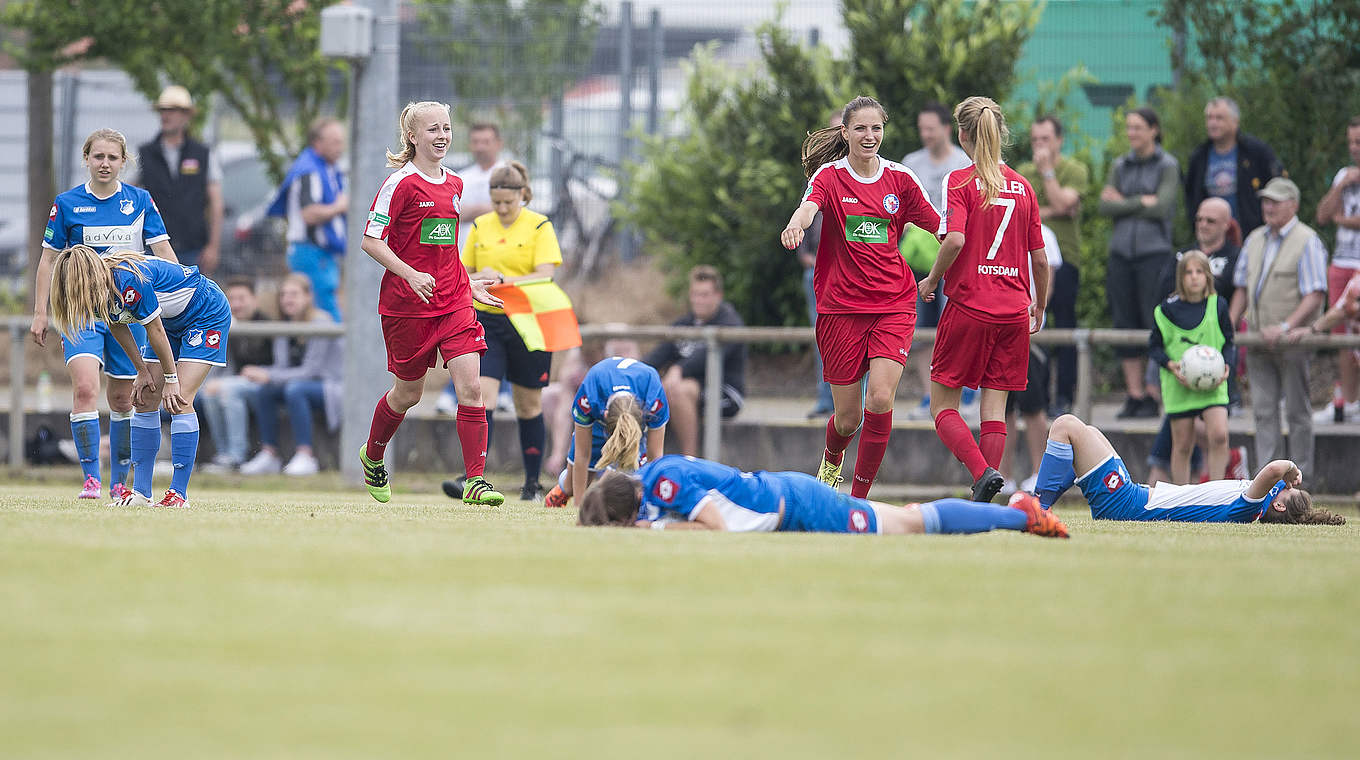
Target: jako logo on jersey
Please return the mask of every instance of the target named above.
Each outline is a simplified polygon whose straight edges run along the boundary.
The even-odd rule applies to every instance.
[[[653,490],[653,495],[660,500],[668,504],[673,503],[678,494],[679,488],[675,482],[665,477],[660,477],[655,484]]]
[[[855,215],[849,215],[846,219],[846,240],[854,242],[879,243],[889,243],[887,220],[881,218]]]
[[[130,199],[122,199],[119,205],[120,211],[125,215],[130,215],[134,213],[135,209],[134,202]]]
[[[852,197],[844,196],[840,198],[840,202],[846,204],[859,204],[859,199]]]
[[[867,513],[861,509],[852,509],[850,512],[847,528],[849,532],[860,533],[868,532],[869,524]]]
[[[140,294],[133,286],[129,286],[124,289],[122,297],[123,303],[127,306],[131,306],[137,303],[140,299]]]
[[[430,218],[422,220],[421,231],[419,242],[423,244],[436,245],[450,245],[456,243],[457,237],[457,220],[453,219]]]
[[[1119,472],[1112,472],[1104,478],[1104,483],[1108,490],[1108,491],[1113,492],[1122,486],[1123,481]]]
[[[186,341],[190,347],[197,347],[203,344],[204,334],[202,330],[194,329],[187,332]]]
[[[82,230],[82,242],[93,247],[109,247],[130,248],[140,243],[133,227],[127,226],[85,226]]]
[[[996,265],[979,264],[976,272],[980,275],[1007,276],[1012,277],[1019,276],[1019,268]]]
[[[900,202],[898,196],[890,193],[883,198],[883,205],[886,211],[890,214],[894,214],[900,209]]]
[[[432,201],[421,201],[417,203],[417,208],[431,208],[436,204]]]
[[[208,330],[204,335],[204,341],[206,346],[210,348],[217,348],[220,344],[221,339],[219,330]]]

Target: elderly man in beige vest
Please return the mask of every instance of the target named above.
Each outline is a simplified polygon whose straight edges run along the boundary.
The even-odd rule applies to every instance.
[[[1255,426],[1255,449],[1258,463],[1285,457],[1278,402],[1283,394],[1289,426],[1289,456],[1307,477],[1312,477],[1314,447],[1308,377],[1311,352],[1294,345],[1303,332],[1292,329],[1310,324],[1326,300],[1327,251],[1317,233],[1298,219],[1299,189],[1292,180],[1276,176],[1259,191],[1265,224],[1249,233],[1237,261],[1230,314],[1235,325],[1245,314],[1248,332],[1260,335],[1268,345],[1248,349],[1246,356]]]

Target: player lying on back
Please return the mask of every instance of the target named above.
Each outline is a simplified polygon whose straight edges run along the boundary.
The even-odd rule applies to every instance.
[[[579,387],[572,405],[573,431],[566,467],[558,479],[558,484],[544,497],[546,507],[564,507],[571,495],[584,493],[590,480],[609,467],[633,471],[647,456],[658,457],[664,455],[664,436],[669,417],[669,407],[660,376],[650,365],[636,359],[615,356],[604,359],[592,366]]]
[[[1033,495],[1019,493],[1008,507],[951,499],[900,506],[845,495],[813,477],[799,472],[743,472],[730,466],[691,457],[668,455],[643,466],[634,474],[607,472],[587,491],[581,502],[578,523],[587,526],[634,526],[658,529],[691,529],[748,532],[794,531],[805,532],[910,534],[933,533],[977,533],[995,530],[1014,530],[1049,537],[1069,537],[1066,527],[1051,513],[1041,509]]]
[[[116,499],[112,506],[142,506],[150,504],[154,463],[161,443],[159,407],[163,401],[171,415],[171,457],[174,470],[169,488],[155,507],[188,507],[187,490],[198,448],[199,424],[193,405],[194,396],[213,366],[225,366],[231,314],[227,299],[215,283],[191,267],[131,252],[114,252],[102,257],[90,246],[78,245],[62,250],[53,260],[50,297],[53,322],[68,339],[103,321],[136,368],[131,392],[135,410],[131,423],[130,449],[134,488]],[[148,347],[140,352],[130,326],[144,326]]]
[[[1036,493],[1041,507],[1048,510],[1074,483],[1080,487],[1095,519],[1132,521],[1226,522],[1247,523],[1251,522],[1344,525],[1344,517],[1312,506],[1311,494],[1300,488],[1303,478],[1297,466],[1289,460],[1276,460],[1264,465],[1253,480],[1220,480],[1191,485],[1156,484],[1152,487],[1132,482],[1123,461],[1101,431],[1070,414],[1059,417],[1052,424],[1036,482]]]

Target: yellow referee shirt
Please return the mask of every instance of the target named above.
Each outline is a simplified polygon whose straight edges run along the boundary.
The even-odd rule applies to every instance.
[[[496,212],[491,212],[478,217],[474,221],[465,246],[461,252],[461,262],[473,272],[489,267],[498,271],[508,278],[531,274],[538,266],[547,263],[562,264],[560,248],[551,222],[545,215],[523,208],[509,228],[503,227]],[[501,309],[474,302],[474,308],[493,313],[502,313]]]

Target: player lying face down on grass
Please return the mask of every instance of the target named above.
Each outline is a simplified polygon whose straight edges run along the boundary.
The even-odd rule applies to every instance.
[[[572,407],[573,431],[566,468],[559,477],[558,483],[545,498],[546,507],[564,507],[571,495],[584,493],[590,480],[606,469],[635,470],[646,457],[659,458],[664,454],[665,429],[670,417],[669,407],[660,376],[650,365],[636,359],[614,356],[602,360],[591,367],[577,391]]]
[[[171,414],[171,442],[174,471],[169,489],[157,506],[187,507],[187,489],[197,452],[200,427],[192,400],[212,366],[224,366],[231,315],[228,301],[216,284],[193,268],[131,252],[114,252],[102,257],[90,246],[78,245],[62,250],[53,260],[50,300],[53,321],[65,336],[77,335],[99,321],[104,322],[137,369],[131,392],[135,410],[131,425],[130,452],[134,481],[132,490],[113,502],[118,506],[150,505],[154,464],[161,440],[159,408],[162,402]],[[130,327],[133,323],[145,327],[148,348],[140,352]]]
[[[1275,460],[1265,465],[1252,480],[1219,480],[1193,485],[1156,484],[1151,487],[1132,482],[1123,461],[1100,430],[1070,414],[1059,417],[1052,424],[1036,482],[1036,494],[1042,508],[1049,509],[1074,483],[1080,487],[1095,520],[1148,521],[1267,523],[1341,525],[1344,517],[1312,506],[1311,494],[1301,488],[1303,478],[1298,467],[1289,460]]]
[[[878,156],[888,118],[885,109],[875,100],[861,95],[844,106],[842,123],[809,133],[802,147],[802,163],[809,183],[802,201],[780,234],[781,245],[795,251],[819,211],[823,218],[813,271],[817,349],[823,363],[823,378],[831,387],[834,412],[826,427],[825,446],[816,477],[833,487],[840,481],[844,452],[862,426],[850,494],[866,498],[878,471],[891,433],[893,401],[911,346],[916,319],[914,275],[899,251],[899,242],[908,223],[934,232],[941,220],[916,175],[904,166]]]
[[[806,474],[794,472],[743,472],[730,466],[691,457],[669,455],[642,466],[636,473],[606,472],[582,498],[577,523],[586,526],[633,526],[657,529],[689,529],[752,532],[792,531],[803,532],[910,534],[933,533],[977,533],[995,530],[1014,530],[1049,537],[1069,537],[1066,527],[1049,512],[1041,509],[1035,496],[1021,492],[1006,507],[954,499],[899,506],[848,496]]]

